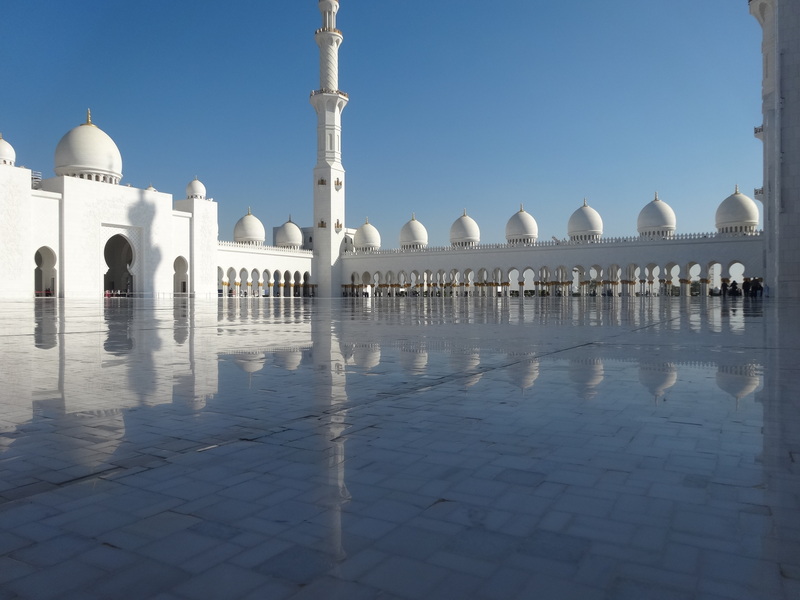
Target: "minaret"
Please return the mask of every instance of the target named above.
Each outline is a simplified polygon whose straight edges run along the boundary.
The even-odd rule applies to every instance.
[[[766,282],[770,289],[770,295],[800,298],[800,263],[797,258],[800,245],[800,178],[798,168],[800,164],[800,99],[797,92],[800,82],[800,4],[795,0],[749,0],[749,10],[762,27],[763,78],[762,83],[762,125],[756,128],[756,136],[763,141],[764,184],[761,190],[757,190],[756,197],[764,202],[765,258]]]
[[[338,89],[338,49],[344,37],[336,27],[336,17],[339,7],[339,0],[319,0],[319,8],[322,15],[322,27],[315,32],[315,39],[320,49],[320,88],[311,93],[311,102],[317,113],[317,161],[314,170],[314,226],[312,279],[316,282],[316,295],[322,297],[339,296],[342,279],[339,258],[344,238],[345,206],[345,172],[341,162],[341,114],[348,101],[347,95]]]

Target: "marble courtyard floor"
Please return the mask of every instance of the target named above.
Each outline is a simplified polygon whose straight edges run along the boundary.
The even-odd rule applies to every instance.
[[[246,299],[145,301],[143,300],[6,302],[0,311],[0,599],[96,599],[515,599],[798,599],[800,593],[800,303],[772,299],[710,298],[395,299],[359,300]]]

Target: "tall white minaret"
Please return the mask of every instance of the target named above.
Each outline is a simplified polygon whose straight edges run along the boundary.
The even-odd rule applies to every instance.
[[[338,51],[343,39],[341,32],[336,28],[336,17],[339,7],[339,0],[319,0],[319,8],[322,15],[322,27],[315,32],[315,39],[320,49],[320,88],[311,93],[311,102],[317,113],[317,161],[314,170],[314,206],[313,267],[312,279],[316,284],[316,295],[322,297],[340,297],[342,278],[339,256],[344,241],[345,221],[345,172],[341,162],[341,114],[348,101],[347,95],[338,89]]]

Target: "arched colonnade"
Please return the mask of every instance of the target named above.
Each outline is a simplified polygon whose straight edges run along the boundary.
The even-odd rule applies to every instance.
[[[309,297],[314,296],[315,285],[311,282],[311,277],[308,271],[273,269],[254,269],[227,267],[229,268],[217,267],[218,294],[223,297],[233,296],[280,297]]]
[[[729,282],[736,278],[760,278],[759,266],[748,266],[740,261],[730,261],[724,264],[719,262],[679,264],[675,262],[612,265],[586,264],[500,268],[434,269],[387,271],[374,270],[351,271],[348,283],[342,285],[342,295],[356,297],[364,296],[387,297],[412,296],[564,296],[573,295],[582,296],[597,295],[620,296],[655,295],[712,295],[721,282]]]

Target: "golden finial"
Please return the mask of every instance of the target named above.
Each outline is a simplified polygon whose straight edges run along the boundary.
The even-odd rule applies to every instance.
[[[414,221],[416,220],[415,215],[414,211],[413,213],[412,211],[412,216],[411,220]]]
[[[525,212],[524,209],[523,203],[520,203],[520,208],[519,212]]]
[[[93,125],[91,117],[91,109],[89,108],[87,108],[87,114],[86,121],[85,125]]]

